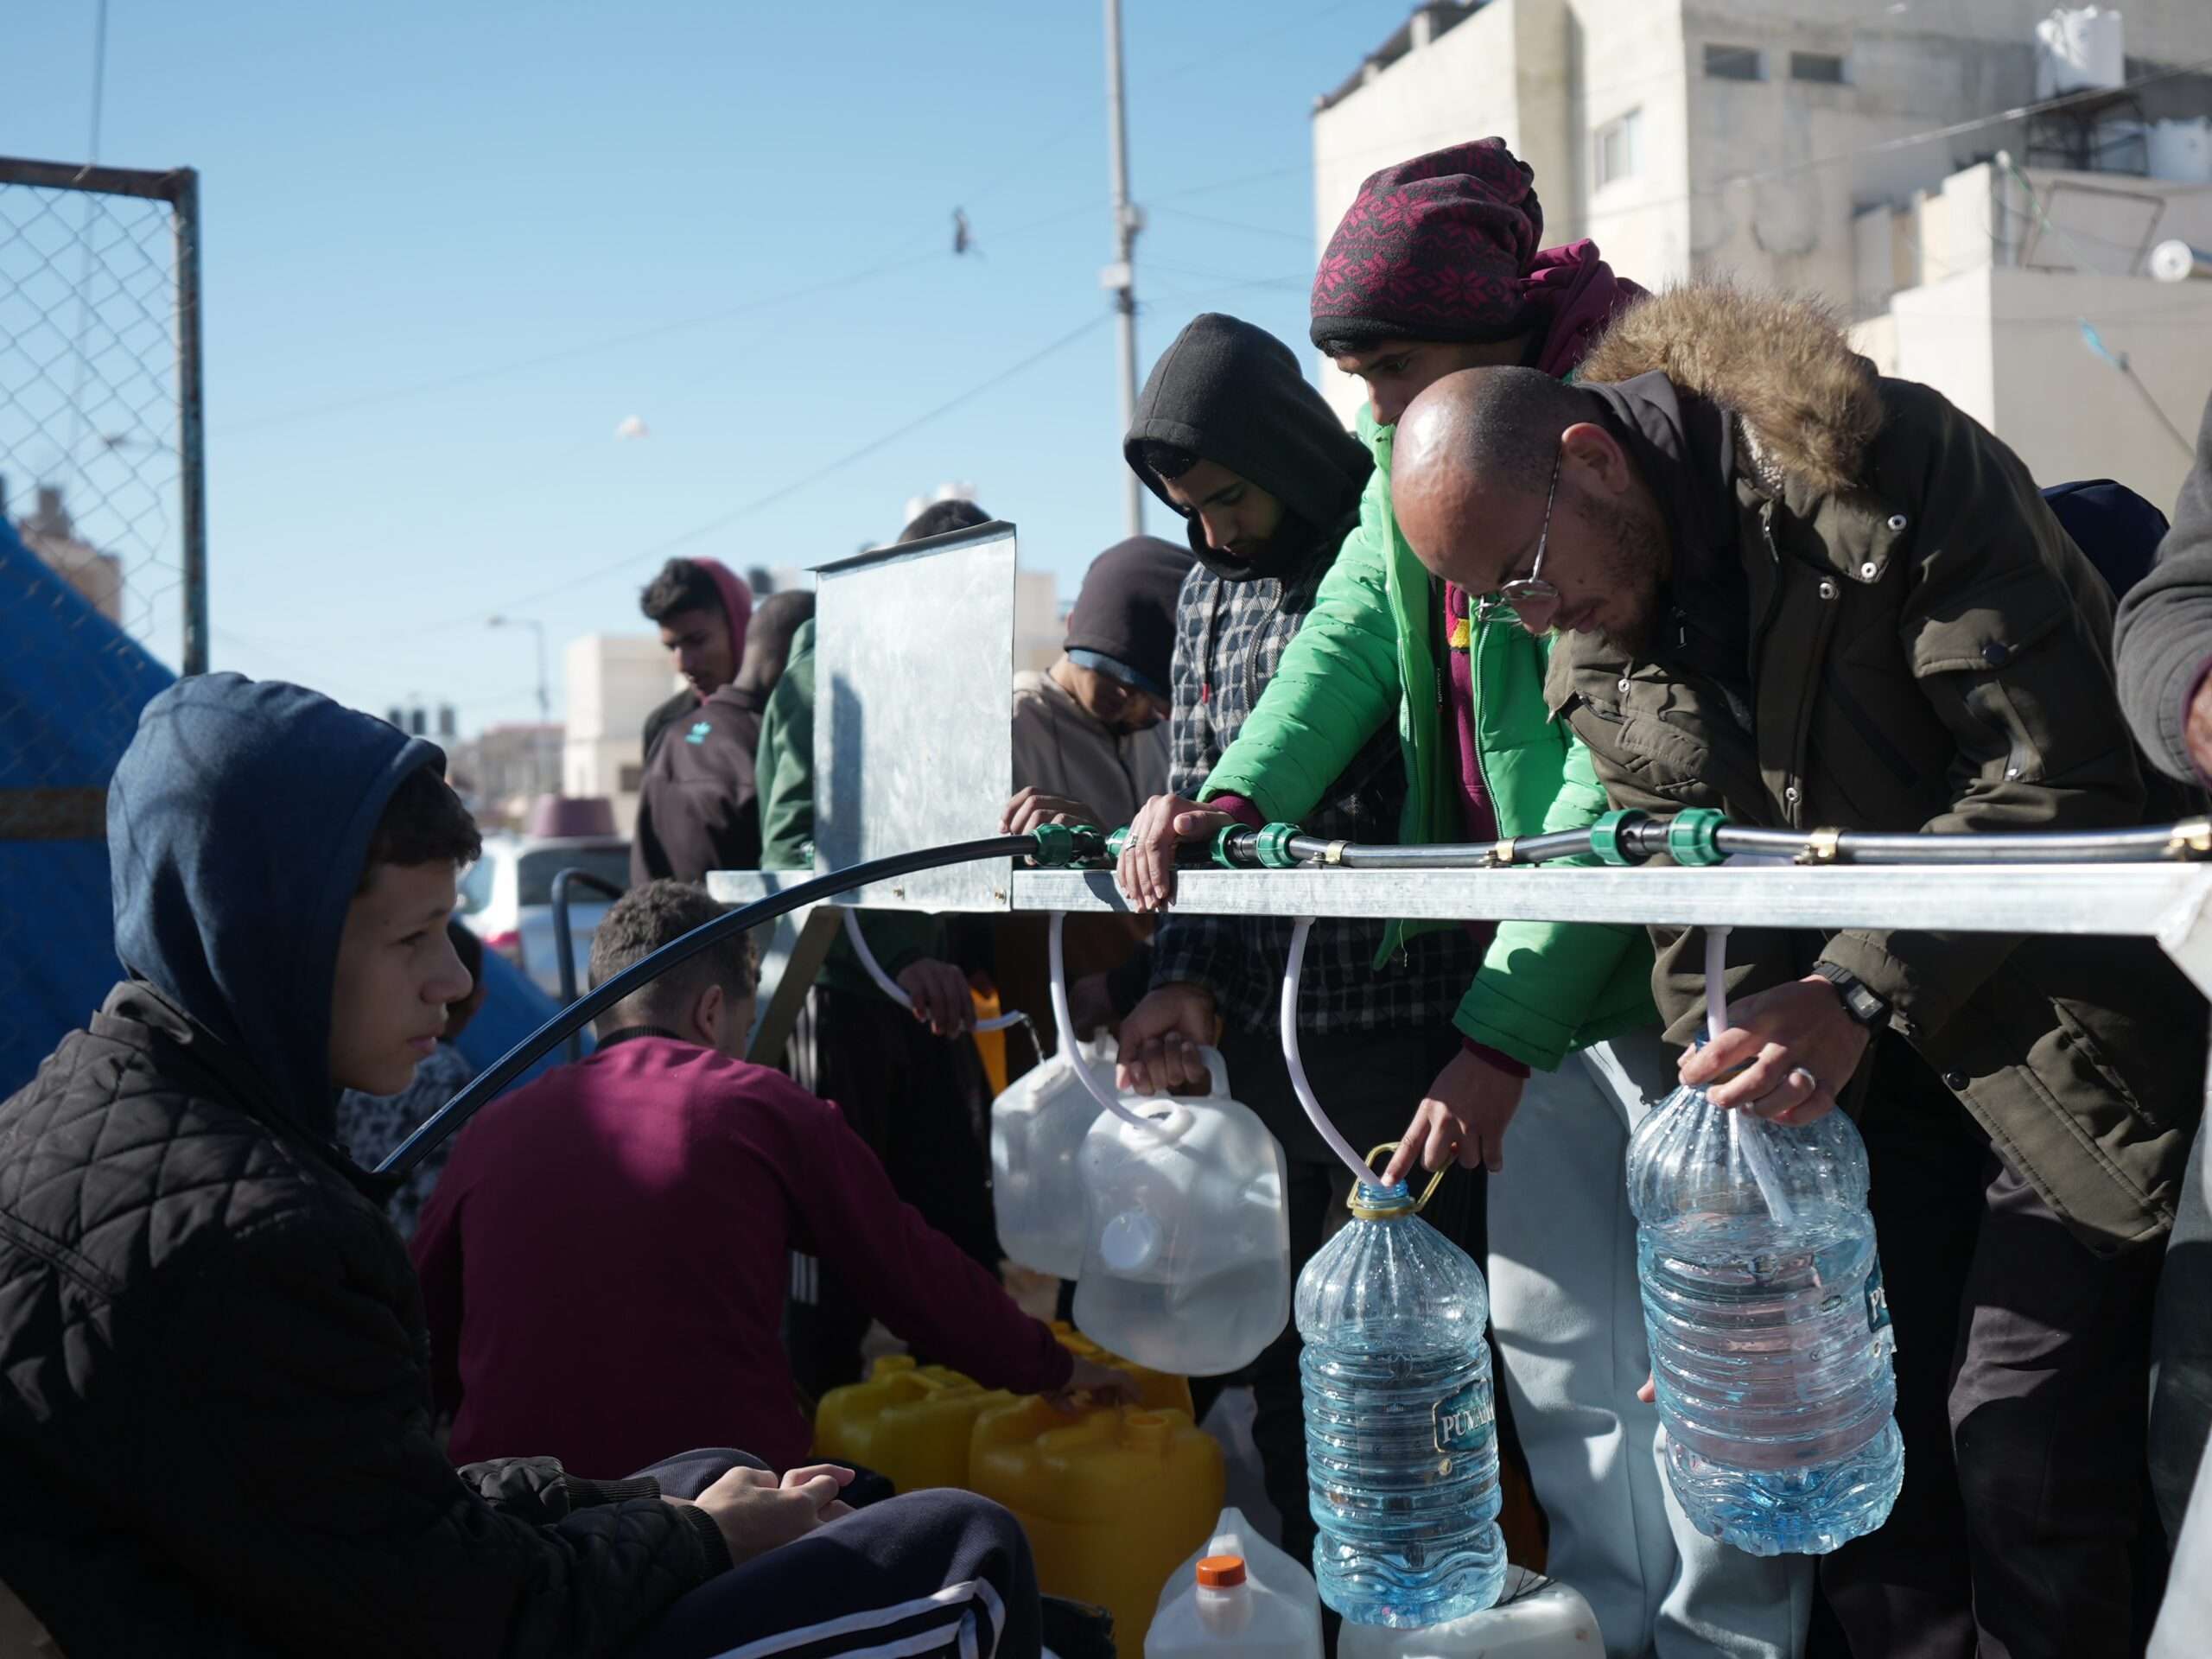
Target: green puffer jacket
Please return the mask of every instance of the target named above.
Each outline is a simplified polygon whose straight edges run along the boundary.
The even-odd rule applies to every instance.
[[[1437,655],[1441,611],[1430,578],[1395,527],[1389,491],[1394,429],[1379,429],[1363,407],[1357,428],[1377,462],[1361,502],[1360,520],[1320,587],[1313,611],[1286,652],[1266,691],[1201,791],[1202,799],[1229,793],[1249,798],[1271,821],[1297,821],[1312,810],[1367,741],[1396,714],[1409,786],[1399,839],[1408,845],[1464,840],[1446,664]],[[1554,1070],[1570,1052],[1658,1021],[1649,988],[1653,957],[1644,928],[1631,925],[1559,924],[1503,921],[1454,1019],[1462,1034],[1537,1068]],[[1548,712],[1543,693],[1551,641],[1528,634],[1505,613],[1472,622],[1474,699],[1483,767],[1503,836],[1516,837],[1588,825],[1608,809],[1586,748]],[[1449,924],[1395,923],[1384,939],[1384,959],[1411,933]]]

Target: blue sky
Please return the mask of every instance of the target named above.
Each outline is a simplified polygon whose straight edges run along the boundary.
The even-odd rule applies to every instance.
[[[532,714],[535,677],[528,634],[483,626],[501,608],[543,619],[552,639],[640,627],[634,592],[670,550],[806,566],[894,534],[906,499],[957,478],[1022,531],[1024,563],[1054,569],[1066,594],[1090,556],[1123,533],[1114,329],[1097,272],[1109,257],[1101,16],[1093,0],[966,0],[958,6],[389,0],[376,6],[111,0],[101,161],[136,168],[193,164],[203,172],[213,664],[302,680],[373,709],[411,696],[459,704],[464,729]],[[1300,345],[1312,258],[1309,109],[1402,20],[1407,0],[1124,0],[1134,193],[1152,219],[1139,245],[1141,369],[1198,310],[1232,310]],[[90,114],[93,0],[13,7],[0,153],[81,158]],[[825,477],[759,504],[1090,324],[1039,363]],[[953,207],[966,210],[980,253],[951,256]],[[652,429],[641,442],[613,435],[632,415]]]

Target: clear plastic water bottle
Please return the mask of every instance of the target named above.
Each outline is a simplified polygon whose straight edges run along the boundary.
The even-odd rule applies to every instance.
[[[1320,1599],[1350,1623],[1405,1628],[1440,1624],[1484,1610],[1497,1602],[1505,1575],[1492,1375],[1486,1339],[1487,1287],[1474,1261],[1417,1217],[1406,1185],[1363,1184],[1352,1197],[1353,1218],[1311,1261],[1299,1280],[1294,1317],[1305,1344],[1301,1361],[1312,1514],[1319,1529],[1313,1563]]]
[[[1849,1117],[1834,1110],[1809,1126],[1786,1127],[1716,1107],[1700,1089],[1682,1087],[1639,1126],[1628,1152],[1629,1194],[1639,1226],[1639,1278],[1671,1485],[1700,1530],[1751,1554],[1824,1554],[1882,1525],[1902,1483],[1904,1445],[1894,1419],[1893,1342],[1871,1216],[1866,1148]]]

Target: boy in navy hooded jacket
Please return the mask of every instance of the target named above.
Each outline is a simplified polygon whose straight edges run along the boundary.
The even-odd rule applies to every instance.
[[[545,1458],[452,1466],[434,1440],[422,1300],[404,1248],[380,1208],[391,1184],[353,1166],[333,1141],[338,1090],[402,1090],[469,982],[446,935],[457,868],[479,846],[435,747],[297,687],[224,675],[182,681],[150,702],[108,792],[117,950],[127,976],[0,1114],[0,1576],[73,1659],[124,1654],[702,1656],[774,1637],[830,1655],[899,1637],[902,1652],[1037,1654],[1034,1575],[1018,1526],[982,1500],[929,1493],[850,1516],[837,1497],[845,1473],[802,1468],[778,1479],[734,1452],[694,1453],[632,1479],[586,1480]]]

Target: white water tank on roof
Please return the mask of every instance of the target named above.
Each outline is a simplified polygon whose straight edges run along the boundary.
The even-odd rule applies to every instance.
[[[2123,28],[2120,12],[2107,7],[2058,8],[2036,26],[2036,98],[2039,100],[2077,92],[2119,88],[2126,80]]]
[[[2196,184],[2212,183],[2212,118],[2200,117],[2188,119],[2161,119],[2150,124],[2146,137],[2148,177],[2166,181]]]

